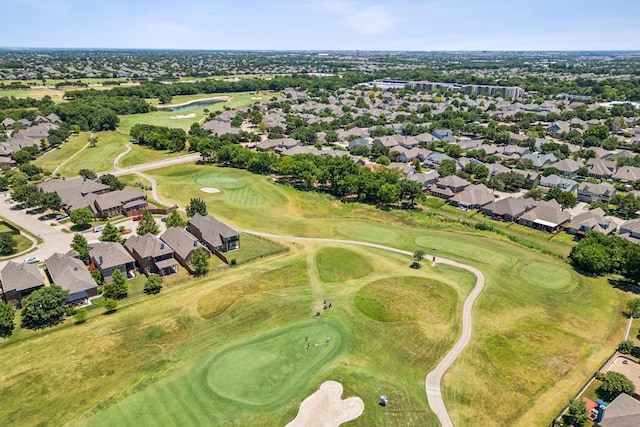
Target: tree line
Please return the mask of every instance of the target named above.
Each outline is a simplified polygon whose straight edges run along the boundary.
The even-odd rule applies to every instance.
[[[163,150],[180,151],[186,148],[187,135],[185,131],[181,129],[143,124],[136,124],[131,128],[130,133],[131,138],[139,144],[148,146],[157,150]]]
[[[640,282],[640,246],[629,241],[616,236],[607,236],[598,232],[589,232],[577,245],[572,248],[569,257],[570,261],[574,267],[581,271],[595,275],[602,275],[616,273],[623,275],[626,278],[635,282]]]

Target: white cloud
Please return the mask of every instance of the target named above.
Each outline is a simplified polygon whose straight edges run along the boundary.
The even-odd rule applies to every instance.
[[[395,16],[388,8],[378,5],[365,5],[360,2],[345,0],[329,0],[311,4],[313,8],[320,13],[324,13],[335,16],[341,25],[351,29],[358,33],[366,35],[372,35],[388,33],[396,24],[398,20]]]

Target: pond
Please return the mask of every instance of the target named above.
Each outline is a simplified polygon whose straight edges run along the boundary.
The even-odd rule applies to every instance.
[[[185,111],[189,110],[200,109],[205,108],[211,105],[216,103],[223,102],[222,100],[197,100],[192,102],[181,105],[171,107],[167,107],[163,108],[161,107],[158,108],[167,109],[173,112]]]

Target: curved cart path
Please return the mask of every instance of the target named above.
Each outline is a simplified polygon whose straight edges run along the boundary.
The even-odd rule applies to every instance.
[[[444,374],[462,352],[470,340],[472,329],[472,313],[473,305],[484,288],[485,279],[481,271],[471,266],[444,258],[438,257],[438,263],[444,264],[469,271],[476,276],[476,285],[465,301],[462,316],[462,330],[459,338],[453,347],[433,370],[427,374],[425,381],[426,393],[429,405],[438,418],[443,427],[454,427],[442,398],[440,385]],[[265,237],[290,239],[294,240],[359,245],[383,250],[405,255],[412,256],[412,252],[382,245],[358,241],[323,238],[316,238],[278,235],[245,230],[239,230],[247,233]]]
[[[120,169],[118,166],[119,161],[125,156],[131,152],[132,148],[130,144],[128,143],[125,145],[126,149],[125,151],[117,155],[117,156],[114,160],[113,165],[114,169]]]

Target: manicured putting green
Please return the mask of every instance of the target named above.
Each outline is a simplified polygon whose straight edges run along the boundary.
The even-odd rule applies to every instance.
[[[461,243],[460,239],[448,239],[438,238],[430,236],[421,236],[415,239],[416,244],[426,249],[427,257],[434,255],[436,256],[440,253],[452,254],[458,257],[465,258],[472,261],[481,262],[493,265],[498,265],[508,263],[509,256],[497,251],[474,245],[470,242]],[[432,251],[433,248],[437,248],[435,252]],[[462,235],[461,239],[465,239]]]
[[[384,322],[411,321],[424,321],[434,324],[449,324],[454,315],[457,298],[456,291],[443,283],[418,277],[399,277],[379,280],[362,287],[355,295],[355,305],[361,312],[372,319]]]
[[[291,390],[304,383],[323,365],[335,357],[341,350],[342,337],[338,330],[329,324],[319,322],[311,325],[302,325],[261,337],[251,342],[238,345],[221,352],[210,364],[207,380],[212,390],[225,398],[251,405],[270,405],[278,402],[283,403],[292,398]],[[307,333],[310,341],[304,340]]]
[[[234,178],[222,172],[213,172],[211,173],[207,173],[199,174],[194,177],[194,181],[198,184],[204,187],[212,187],[227,190],[234,190],[246,187],[247,183],[242,180]]]
[[[357,253],[346,249],[338,248],[322,248],[317,252],[316,259],[318,272],[321,280],[325,282],[338,282],[355,279],[368,275],[372,270],[372,266],[364,257]]]
[[[528,283],[545,288],[552,289],[562,289],[568,287],[571,282],[571,273],[566,267],[546,262],[533,262],[525,265],[520,272],[520,277]]]
[[[388,244],[396,242],[402,237],[401,233],[391,229],[391,227],[379,226],[370,223],[366,224],[358,222],[356,223],[344,223],[336,228],[336,231],[340,234],[349,238],[360,240],[373,242],[381,244]]]
[[[233,345],[196,361],[170,376],[160,380],[87,419],[84,425],[119,426],[125,425],[160,426],[230,425],[236,422],[241,414],[268,412],[301,398],[311,381],[317,381],[325,370],[325,365],[333,360],[342,352],[346,342],[341,322],[331,319],[314,319],[313,321],[284,326],[248,341]],[[310,349],[306,348],[305,334],[309,335]],[[326,342],[327,335],[331,340]]]

